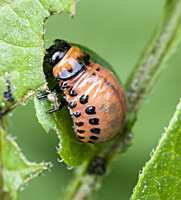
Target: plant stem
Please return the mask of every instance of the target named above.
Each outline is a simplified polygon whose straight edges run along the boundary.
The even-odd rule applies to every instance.
[[[2,147],[2,143],[1,145],[2,139],[2,132],[4,131],[3,126],[1,122],[1,119],[0,122],[0,200],[7,200],[11,198],[8,198],[8,195],[6,191],[4,191],[3,184],[3,177],[2,175],[3,165],[1,152],[3,151],[1,151]]]
[[[181,39],[180,35],[181,33],[181,0],[168,0],[160,23],[156,31],[154,36],[142,57],[128,79],[126,86],[128,98],[130,105],[130,110],[137,111],[141,105],[147,94],[152,87],[156,79],[161,71],[163,65],[169,57],[179,43]]]
[[[2,159],[1,155],[0,156],[0,199],[3,199],[3,186],[2,173]],[[0,154],[1,154],[1,147],[2,147],[1,142],[1,126],[0,129]]]
[[[129,108],[126,121],[118,135],[110,146],[106,148],[102,148],[99,153],[101,157],[107,160],[107,166],[111,163],[114,157],[118,154],[123,153],[130,143],[130,139],[132,138],[131,130],[133,126],[136,121],[136,116],[138,111],[142,105],[145,98],[150,91],[158,76],[161,71],[162,67],[176,48],[181,40],[181,0],[167,0],[164,11],[161,20],[153,37],[150,43],[144,52],[145,52],[135,68],[128,79],[126,85],[128,100]],[[87,175],[87,169],[88,165],[84,165],[80,170],[75,176],[73,181],[74,187],[70,187],[68,195],[65,199],[77,200],[81,200],[88,199],[91,194],[96,188],[97,184],[101,181],[101,177],[97,175]]]

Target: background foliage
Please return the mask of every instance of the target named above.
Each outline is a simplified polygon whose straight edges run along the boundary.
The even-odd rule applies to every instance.
[[[72,21],[67,13],[52,16],[46,23],[45,30],[46,28],[45,40],[47,46],[51,44],[54,39],[61,38],[75,43],[79,43],[92,49],[111,63],[118,75],[124,83],[129,73],[134,66],[137,59],[153,33],[162,12],[164,1],[148,0],[141,0],[134,5],[130,2],[120,1],[121,0],[108,1],[85,0],[78,3],[75,17]],[[180,97],[180,80],[181,67],[179,70],[180,57],[179,55],[181,48],[172,57],[165,68],[164,72],[160,77],[151,94],[139,113],[138,120],[134,128],[134,138],[132,141],[133,145],[128,150],[117,162],[113,163],[111,174],[105,178],[105,182],[96,199],[103,199],[107,200],[111,198],[118,199],[127,199],[131,196],[133,188],[137,182],[138,172],[150,157],[149,155],[152,149],[156,147],[164,126],[167,126]],[[52,161],[54,165],[50,174],[46,171],[45,175],[31,181],[25,191],[19,192],[19,199],[58,199],[62,190],[62,193],[72,174],[63,163],[59,163],[55,148],[58,144],[58,140],[55,133],[46,134],[37,122],[31,101],[27,106],[18,106],[14,112],[11,121],[11,132],[13,136],[17,136],[17,141],[26,156],[29,160],[39,162],[43,159],[46,161]]]

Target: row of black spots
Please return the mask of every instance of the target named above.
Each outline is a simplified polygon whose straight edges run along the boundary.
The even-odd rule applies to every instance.
[[[89,123],[92,125],[99,125],[99,119],[97,118],[91,118],[90,120],[89,118]],[[75,122],[75,126],[76,125],[80,127],[84,125],[84,122]],[[97,130],[97,129],[96,128],[96,130]]]
[[[91,143],[95,143],[95,141],[96,141],[100,138],[96,136],[91,136],[89,141],[87,142]],[[98,128],[92,128],[91,127],[90,132],[96,134],[100,134],[100,129]]]

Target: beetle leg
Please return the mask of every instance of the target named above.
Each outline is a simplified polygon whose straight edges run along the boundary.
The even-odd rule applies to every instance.
[[[55,109],[49,110],[45,113],[50,114],[54,112],[60,110],[57,108],[53,108]]]
[[[55,87],[51,89],[51,92],[48,92],[42,95],[36,97],[39,99],[47,98],[49,94],[54,93],[56,94],[61,93],[61,90],[59,85],[56,85]]]
[[[59,106],[58,107],[53,109],[46,112],[48,114],[50,114],[57,111],[61,110],[63,107],[64,106],[68,103],[67,102],[64,97],[64,96],[60,99]]]
[[[38,99],[47,98],[47,97],[49,94],[50,93],[46,93],[46,94],[38,96],[37,97]]]

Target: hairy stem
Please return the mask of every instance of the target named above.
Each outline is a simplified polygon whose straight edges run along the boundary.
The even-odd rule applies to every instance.
[[[181,39],[180,35],[181,33],[181,0],[171,0],[173,1],[168,1],[165,7],[161,21],[156,31],[154,36],[142,57],[133,71],[128,80],[126,85],[128,98],[130,105],[130,109],[136,111],[138,110],[146,96],[152,87],[156,79],[161,71],[163,65],[170,56],[175,49],[175,48],[179,43]]]
[[[0,120],[0,200],[8,200],[12,199],[8,197],[8,194],[5,190],[4,192],[3,183],[3,178],[2,174],[3,166],[2,158],[1,154],[2,150],[2,142],[1,144],[2,140],[2,133],[4,132],[4,128],[3,130],[4,126],[2,124],[1,118]]]
[[[0,199],[3,199],[3,186],[2,173],[2,157],[0,156]],[[2,148],[1,141],[1,126],[0,129],[0,153],[1,155],[1,146]]]
[[[111,163],[114,157],[118,154],[123,153],[130,143],[130,139],[132,138],[131,130],[133,126],[136,121],[136,115],[148,93],[149,93],[158,76],[161,71],[163,65],[167,61],[171,54],[177,47],[181,39],[180,34],[181,36],[181,0],[167,0],[164,11],[161,19],[157,29],[150,43],[144,52],[145,52],[138,63],[128,79],[126,85],[128,100],[129,108],[127,118],[125,123],[122,129],[114,141],[110,146],[106,148],[102,148],[98,153],[103,158],[107,160],[107,166]],[[73,187],[69,187],[69,192],[65,199],[77,200],[81,200],[88,199],[93,191],[96,189],[101,179],[101,177],[97,175],[91,175],[87,174],[87,170],[88,164],[82,166],[76,174],[73,181]]]

